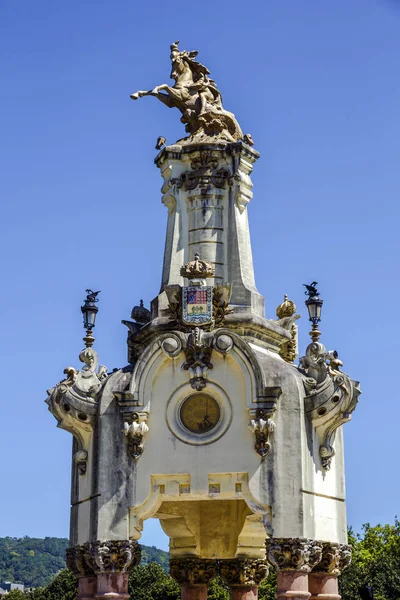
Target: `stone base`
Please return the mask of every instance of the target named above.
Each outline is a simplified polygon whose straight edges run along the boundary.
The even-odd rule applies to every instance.
[[[130,596],[128,592],[128,572],[114,572],[116,573],[100,574],[97,575],[97,589],[95,597],[96,600],[129,600]]]
[[[254,585],[250,586],[251,585],[239,585],[231,587],[231,600],[257,600],[258,596],[258,586]]]
[[[341,600],[341,597],[338,592],[338,580],[337,576],[324,573],[311,573],[309,576],[309,591],[311,592],[311,596],[310,600]]]
[[[283,600],[287,599],[294,600],[308,600],[311,595],[308,589],[308,574],[303,572],[295,571],[279,571],[277,577],[277,596],[278,600]]]
[[[78,600],[92,600],[95,595],[97,587],[97,579],[95,575],[91,576],[81,577],[78,580]]]
[[[181,586],[181,600],[207,600],[207,584],[190,585],[185,584]]]

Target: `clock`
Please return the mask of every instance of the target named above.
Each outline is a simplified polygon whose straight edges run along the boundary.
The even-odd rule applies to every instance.
[[[192,395],[185,399],[181,405],[179,413],[181,423],[186,429],[192,433],[198,434],[206,434],[216,427],[220,420],[221,414],[220,407],[217,401],[210,395],[202,393]]]

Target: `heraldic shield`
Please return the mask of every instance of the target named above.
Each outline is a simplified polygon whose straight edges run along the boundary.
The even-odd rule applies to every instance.
[[[211,323],[213,314],[212,313],[212,286],[184,286],[182,292],[183,296],[182,301],[182,319],[185,324],[199,326]]]

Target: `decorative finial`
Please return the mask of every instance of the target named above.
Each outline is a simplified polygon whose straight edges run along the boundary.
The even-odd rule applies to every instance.
[[[286,317],[290,317],[295,314],[296,310],[296,306],[294,302],[291,300],[289,300],[287,295],[285,293],[283,303],[282,303],[277,307],[276,312],[278,319],[282,319]]]
[[[151,321],[151,315],[150,311],[146,308],[144,307],[144,303],[142,299],[141,298],[139,305],[140,306],[134,306],[131,312],[131,318],[135,320],[138,324],[143,325]]]
[[[95,292],[90,289],[86,289],[87,296],[81,309],[83,315],[84,327],[86,330],[86,336],[82,339],[85,343],[86,349],[92,346],[95,340],[92,334],[92,330],[95,326],[95,322],[98,309],[96,305],[98,301],[97,297],[100,291]]]
[[[183,266],[181,268],[180,272],[181,276],[190,279],[204,279],[215,276],[215,270],[214,266],[210,263],[206,261],[201,260],[198,253],[196,253],[193,261],[188,262]]]
[[[318,324],[321,320],[321,315],[323,300],[319,298],[319,293],[316,286],[319,284],[314,280],[310,285],[303,284],[306,288],[305,294],[308,296],[308,300],[305,303],[307,307],[309,314],[309,319],[312,323],[312,331],[309,333],[313,342],[318,342],[321,333],[318,329]]]

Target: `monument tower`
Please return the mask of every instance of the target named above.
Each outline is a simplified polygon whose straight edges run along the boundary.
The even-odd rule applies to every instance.
[[[252,197],[251,171],[259,157],[249,134],[244,135],[234,115],[223,108],[221,95],[207,68],[196,60],[197,52],[180,51],[177,42],[171,45],[172,86],[166,84],[132,94],[132,100],[152,95],[169,107],[179,108],[188,136],[169,146],[160,137],[155,162],[162,175],[162,200],[168,215],[161,290],[147,310],[142,303],[132,309],[132,320],[123,322],[128,328],[128,365],[111,373],[99,364],[92,333],[97,311],[97,292],[89,291],[82,310],[86,329],[85,348],[79,355],[83,369],[65,368],[65,379],[48,392],[47,402],[60,427],[73,433],[71,530],[67,564],[79,577],[79,599],[127,599],[128,572],[140,562],[140,536],[145,519],[157,517],[170,540],[170,573],[181,585],[183,599],[206,600],[208,583],[218,572],[231,589],[233,600],[256,600],[258,586],[271,567],[278,571],[278,598],[338,600],[337,576],[350,560],[346,528],[342,425],[350,419],[360,392],[357,383],[339,369],[342,364],[335,351],[327,351],[319,339],[318,325],[322,303],[314,281],[307,289],[312,341],[297,365],[297,307],[285,297],[274,320],[264,317],[264,298],[256,289],[246,207]]]

